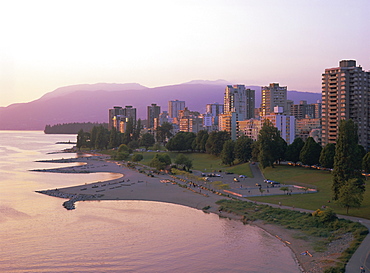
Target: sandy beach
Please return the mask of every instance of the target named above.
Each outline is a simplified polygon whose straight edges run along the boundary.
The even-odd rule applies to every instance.
[[[123,175],[116,179],[108,181],[102,181],[70,187],[44,190],[38,192],[49,195],[68,199],[73,201],[69,205],[78,207],[78,201],[93,200],[141,200],[173,203],[190,207],[197,209],[202,209],[209,206],[207,212],[219,214],[222,217],[238,220],[240,220],[240,216],[224,212],[220,212],[216,201],[227,198],[211,191],[201,185],[200,187],[191,185],[186,181],[181,180],[181,177],[176,178],[167,174],[154,174],[154,177],[139,172],[140,167],[132,168],[128,168],[125,164],[112,161],[107,156],[101,155],[92,155],[94,156],[55,160],[46,162],[66,163],[79,162],[78,166],[44,170],[35,170],[40,171],[67,173],[76,173],[97,172],[118,173]],[[342,251],[348,247],[352,239],[351,235],[346,236],[330,244],[328,250],[324,252],[315,252],[312,245],[312,238],[308,238],[298,231],[294,230],[289,230],[276,225],[265,224],[261,221],[256,221],[250,224],[260,227],[281,241],[281,243],[290,248],[295,255],[298,262],[302,268],[302,272],[323,272],[323,266],[328,265],[328,259],[332,260],[339,256]],[[312,255],[300,255],[307,251]]]

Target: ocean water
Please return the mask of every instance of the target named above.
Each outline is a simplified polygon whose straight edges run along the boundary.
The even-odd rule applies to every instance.
[[[59,141],[75,141],[75,135],[45,135],[41,132],[33,131],[0,131],[0,272],[300,272],[294,260],[292,252],[278,240],[257,227],[245,225],[237,221],[222,219],[215,215],[179,205],[145,201],[103,201],[80,202],[76,204],[76,210],[68,211],[61,206],[65,200],[35,193],[36,190],[48,189],[112,179],[118,175],[109,173],[87,174],[66,174],[34,172],[28,170],[52,168],[69,165],[35,162],[39,160],[75,157],[75,154],[48,153],[70,147],[72,145],[54,144]]]

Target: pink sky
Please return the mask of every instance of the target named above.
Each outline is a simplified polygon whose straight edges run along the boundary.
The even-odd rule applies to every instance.
[[[325,68],[336,67],[341,59],[354,59],[366,70],[370,70],[370,0],[349,1],[345,0],[269,0],[215,0],[99,1],[36,1],[2,1],[0,5],[0,91],[0,106],[6,106],[12,103],[31,101],[61,86],[85,83],[110,82],[119,83],[136,82],[149,87],[181,83],[198,79],[211,80],[224,79],[231,82],[252,85],[267,85],[271,82],[278,82],[292,90],[321,92],[321,75]]]

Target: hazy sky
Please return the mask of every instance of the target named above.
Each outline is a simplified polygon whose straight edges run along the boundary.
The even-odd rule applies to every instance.
[[[12,103],[31,101],[61,86],[96,82],[121,83],[136,82],[149,87],[181,83],[197,79],[212,80],[223,79],[236,83],[251,85],[267,85],[271,82],[278,82],[292,90],[321,92],[321,75],[325,68],[336,67],[340,59],[354,59],[366,70],[370,70],[370,0],[182,0],[170,0],[90,1],[68,0],[58,1],[0,0],[0,106],[6,106]]]

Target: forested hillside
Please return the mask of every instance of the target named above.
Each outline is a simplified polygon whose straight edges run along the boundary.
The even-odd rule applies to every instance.
[[[105,128],[108,128],[108,123],[93,123],[89,122],[85,123],[79,123],[75,122],[77,123],[67,123],[52,125],[46,125],[44,131],[45,134],[77,134],[81,129],[86,132],[87,132],[91,131],[94,126],[98,126],[101,125]]]

